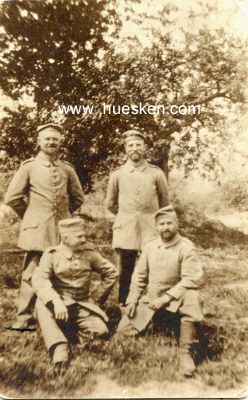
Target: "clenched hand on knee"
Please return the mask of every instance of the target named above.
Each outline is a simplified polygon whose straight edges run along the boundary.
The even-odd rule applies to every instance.
[[[57,300],[53,300],[54,308],[54,310],[55,318],[59,320],[67,321],[69,316],[68,313],[67,307],[66,307],[61,299],[55,299]]]

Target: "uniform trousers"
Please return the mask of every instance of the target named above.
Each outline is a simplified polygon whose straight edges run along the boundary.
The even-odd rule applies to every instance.
[[[25,323],[29,321],[32,317],[32,313],[36,297],[35,293],[32,287],[31,281],[33,273],[39,264],[40,259],[42,255],[42,252],[36,251],[28,251],[25,255],[21,282],[18,301],[17,321]]]
[[[67,323],[56,320],[54,314],[52,306],[46,306],[40,301],[42,300],[37,299],[36,306],[36,311],[37,317],[46,346],[48,350],[59,343],[68,343],[68,340],[63,332],[63,326],[68,328],[72,327],[76,327],[78,331],[79,338],[84,336],[88,334],[92,334],[96,336],[100,337],[108,333],[108,329],[104,321],[98,316],[91,313],[87,310],[82,307],[78,303],[74,303],[67,307],[69,316]]]
[[[177,312],[181,318],[181,322],[190,322],[192,323],[201,321],[203,317],[202,310],[202,306],[199,297],[199,293],[197,290],[193,290],[189,289],[184,294],[179,300],[179,306]],[[146,329],[150,321],[146,319],[146,314],[144,310],[144,304],[138,303],[135,313],[135,316],[139,316],[139,312],[142,312],[144,317],[144,324],[142,327],[142,321],[138,323],[138,324],[132,321],[136,321],[124,314],[120,322],[118,327],[117,332],[125,335],[130,336],[136,335]],[[162,308],[171,312],[170,304]],[[150,308],[147,313],[151,313]],[[147,302],[147,309],[149,305]],[[152,320],[152,316],[150,320]]]
[[[125,304],[129,291],[131,282],[132,275],[137,261],[138,259],[139,253],[137,250],[119,249],[120,248],[116,249],[117,257],[117,261],[119,268],[119,285],[118,302],[121,304]]]

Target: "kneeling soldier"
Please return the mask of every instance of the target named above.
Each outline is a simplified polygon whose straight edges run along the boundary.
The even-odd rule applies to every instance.
[[[64,219],[59,222],[59,230],[61,237],[61,243],[57,246],[48,248],[44,253],[41,259],[39,267],[35,270],[32,281],[33,286],[37,296],[36,311],[42,334],[44,338],[46,346],[52,355],[54,364],[60,366],[68,361],[68,341],[63,332],[63,326],[70,324],[76,324],[79,332],[79,336],[83,337],[86,334],[91,334],[100,337],[109,332],[106,325],[108,318],[104,312],[97,304],[102,305],[106,300],[118,276],[116,268],[108,261],[87,244],[84,227],[84,222],[81,218]],[[101,292],[98,296],[95,304],[90,298],[90,290],[91,276],[92,272],[97,272],[101,274]]]
[[[203,274],[201,265],[195,251],[193,243],[189,240],[179,235],[177,217],[173,207],[170,205],[159,210],[155,213],[156,227],[161,237],[151,241],[145,246],[138,263],[135,269],[127,301],[127,307],[118,327],[118,332],[128,335],[135,335],[144,330],[152,319],[155,312],[162,308],[174,313],[178,312],[181,317],[180,340],[180,360],[184,376],[192,376],[195,369],[195,365],[190,353],[190,349],[194,339],[194,322],[201,321],[203,317],[197,290],[203,279]]]

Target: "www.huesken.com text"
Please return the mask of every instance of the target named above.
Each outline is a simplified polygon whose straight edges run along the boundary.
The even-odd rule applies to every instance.
[[[102,103],[102,106],[99,110],[99,107],[95,109],[94,105],[60,105],[58,109],[59,114],[68,115],[92,114],[100,111],[104,115],[109,114],[118,115],[122,114],[127,115],[147,114],[148,115],[162,114],[164,115],[168,113],[174,115],[178,114],[182,115],[193,114],[201,114],[201,105],[190,105],[182,104],[178,105],[174,104],[166,105],[158,105],[144,104],[140,103],[137,105],[117,105]]]

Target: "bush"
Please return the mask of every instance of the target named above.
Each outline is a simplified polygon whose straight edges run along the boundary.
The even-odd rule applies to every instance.
[[[13,171],[10,171],[6,172],[0,173],[0,202],[3,201],[4,195],[6,191],[10,181],[13,175]]]
[[[237,176],[236,179],[229,180],[222,185],[221,189],[223,201],[227,206],[236,208],[240,211],[246,211],[247,209],[248,188],[248,184],[247,177],[244,177],[237,179]]]

